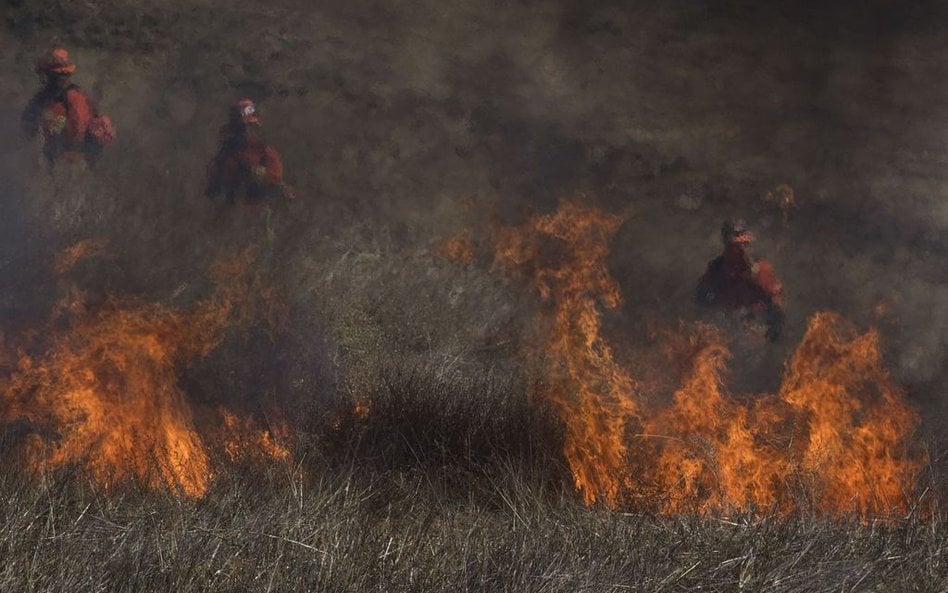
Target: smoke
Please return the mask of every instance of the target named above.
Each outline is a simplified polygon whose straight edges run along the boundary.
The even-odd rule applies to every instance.
[[[481,2],[328,3],[179,0],[148,6],[129,1],[66,3],[50,1],[10,4],[0,44],[2,50],[0,189],[4,202],[0,298],[4,334],[35,325],[56,298],[55,280],[47,270],[56,250],[85,238],[104,239],[118,258],[82,269],[82,284],[183,307],[207,295],[206,271],[212,262],[250,244],[261,247],[259,263],[290,313],[289,331],[275,343],[266,334],[236,339],[192,374],[207,392],[225,375],[233,393],[248,381],[255,390],[323,390],[386,361],[446,374],[485,367],[515,369],[517,344],[531,318],[528,291],[477,262],[460,266],[431,256],[434,242],[467,229],[476,237],[493,221],[513,225],[579,191],[592,193],[607,210],[627,214],[614,240],[610,265],[626,303],[608,314],[605,328],[636,348],[651,327],[699,315],[690,302],[694,282],[719,248],[716,232],[723,217],[744,216],[759,236],[758,252],[772,261],[785,286],[788,303],[787,336],[765,363],[774,378],[815,310],[834,309],[861,326],[880,325],[889,365],[919,403],[935,407],[946,383],[948,215],[941,171],[948,156],[939,11],[928,7],[815,8],[805,3],[528,2],[490,6]],[[32,58],[54,42],[68,45],[80,66],[75,78],[116,122],[120,137],[92,176],[47,175],[34,146],[18,139],[18,112],[34,90]],[[246,214],[202,197],[203,175],[228,103],[242,95],[259,101],[266,136],[282,153],[300,200],[268,218]],[[780,212],[760,198],[782,183],[793,187],[798,203],[784,226]],[[255,360],[235,375],[224,370],[241,360]]]

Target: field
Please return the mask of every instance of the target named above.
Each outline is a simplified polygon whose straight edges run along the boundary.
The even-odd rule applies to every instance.
[[[279,468],[271,475],[239,474],[223,481],[199,503],[133,491],[110,497],[51,481],[38,488],[7,475],[3,481],[4,510],[0,544],[5,560],[0,579],[4,591],[657,591],[945,591],[945,521],[912,519],[892,526],[821,520],[807,515],[785,519],[733,516],[727,519],[687,516],[665,517],[583,508],[568,491],[540,486],[529,469],[504,464],[461,473],[453,466],[440,466],[385,472],[369,471],[358,465],[328,472],[304,485],[292,482],[293,468]],[[459,474],[470,491],[458,493]]]
[[[669,516],[584,507],[562,475],[566,470],[549,448],[557,437],[548,419],[531,414],[504,385],[440,386],[407,382],[390,386],[390,399],[377,394],[381,407],[360,429],[361,439],[333,439],[338,428],[326,426],[312,457],[262,470],[231,464],[203,499],[189,500],[129,486],[107,496],[73,475],[31,484],[8,467],[1,484],[4,506],[0,545],[5,561],[0,574],[0,589],[12,591],[460,591],[943,591],[948,577],[946,522],[939,516],[899,518],[896,522],[835,520],[804,512],[786,518],[735,513],[712,517],[687,514]],[[490,414],[457,404],[475,391],[482,395]]]
[[[948,13],[936,3],[828,7],[809,2],[373,2],[235,1],[7,1],[0,25],[0,138],[0,451],[0,591],[948,591],[946,419],[948,415],[948,215],[946,189],[948,90],[941,38]],[[34,57],[56,44],[68,47],[79,66],[74,78],[115,122],[119,138],[92,171],[45,168],[38,146],[20,135],[20,110],[36,89]],[[733,318],[701,311],[693,304],[694,283],[719,249],[721,220],[745,217],[784,284],[787,319],[782,340],[772,345]],[[265,137],[282,152],[298,200],[254,210],[203,197],[204,174],[230,103],[244,95],[258,102]]]

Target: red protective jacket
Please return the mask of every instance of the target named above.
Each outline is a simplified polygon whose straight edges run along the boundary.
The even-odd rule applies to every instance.
[[[93,157],[97,148],[95,143],[89,141],[87,132],[95,113],[92,102],[83,90],[77,86],[72,85],[63,89],[48,87],[37,93],[30,102],[23,114],[22,121],[25,133],[31,137],[41,132],[44,139],[44,153],[51,164],[57,160],[77,161]]]
[[[781,307],[783,303],[782,286],[777,278],[772,266],[768,261],[755,259],[739,244],[730,244],[725,247],[724,253],[710,262],[704,274],[699,281],[695,299],[701,304],[716,305],[732,309],[745,308],[758,312],[774,307]]]
[[[280,190],[284,187],[284,172],[282,160],[278,152],[258,138],[232,137],[223,139],[219,152],[207,167],[207,178],[206,195],[213,197],[223,192],[229,201],[235,201],[239,196],[249,201],[259,201],[268,197],[275,191]]]

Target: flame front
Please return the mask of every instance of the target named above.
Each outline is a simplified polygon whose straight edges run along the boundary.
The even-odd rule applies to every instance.
[[[821,510],[851,509],[866,514],[895,510],[904,511],[910,506],[916,478],[923,466],[924,459],[906,456],[906,442],[918,423],[918,417],[905,403],[904,393],[891,379],[882,362],[878,333],[874,330],[858,335],[844,327],[837,314],[819,313],[812,318],[806,335],[791,360],[780,391],[780,398],[801,413],[807,420],[808,440],[802,451],[801,468],[815,477],[817,491],[814,498]]]
[[[636,385],[629,373],[615,361],[611,348],[601,336],[599,305],[615,309],[621,302],[618,286],[607,270],[608,242],[623,222],[620,218],[590,209],[571,201],[551,215],[534,217],[521,229],[507,229],[499,231],[495,254],[496,262],[529,271],[536,280],[541,296],[548,306],[544,314],[548,318],[550,329],[541,351],[545,357],[544,368],[549,370],[536,389],[552,403],[561,417],[567,420],[565,457],[571,468],[575,483],[588,504],[600,500],[611,505],[616,504],[621,490],[630,479],[626,433],[630,422],[637,414]],[[545,250],[555,252],[553,258],[546,258]]]
[[[664,512],[701,511],[724,508],[781,508],[786,488],[785,478],[790,472],[789,460],[774,448],[771,430],[780,417],[770,396],[758,396],[753,405],[741,406],[727,395],[722,377],[730,354],[713,327],[702,324],[682,328],[693,349],[689,355],[691,367],[668,408],[655,411],[645,422],[646,439],[642,444],[637,461],[658,496],[655,503]]]
[[[615,308],[621,301],[618,286],[607,270],[608,243],[622,222],[619,218],[569,199],[554,214],[533,217],[520,227],[499,229],[495,243],[495,261],[533,279],[543,303],[544,338],[529,358],[539,377],[535,382],[534,396],[548,399],[565,423],[565,455],[576,485],[587,504],[601,502],[611,507],[636,502],[666,512],[730,510],[790,512],[808,507],[824,513],[893,514],[911,509],[917,478],[925,460],[910,439],[919,420],[883,366],[877,332],[855,333],[834,313],[818,313],[811,318],[806,335],[790,360],[779,392],[739,399],[729,395],[723,378],[730,353],[717,329],[703,324],[684,324],[673,340],[680,342],[685,371],[668,406],[648,408],[647,402],[661,400],[617,362],[602,332],[600,307]]]
[[[252,417],[240,417],[225,408],[219,408],[218,412],[223,420],[222,429],[223,433],[221,438],[225,452],[231,462],[261,462],[273,459],[288,460],[292,457],[290,451],[280,442],[288,439],[289,427],[283,422],[275,423],[271,422],[269,427],[264,427]]]
[[[207,449],[195,426],[192,412],[178,382],[179,368],[210,353],[222,341],[225,329],[250,315],[252,282],[248,279],[249,251],[216,266],[214,273],[218,287],[214,295],[183,312],[164,305],[111,297],[104,305],[93,307],[58,306],[42,340],[44,353],[38,357],[22,354],[9,378],[0,385],[0,422],[27,421],[32,434],[25,448],[29,466],[36,472],[76,465],[84,467],[95,481],[108,487],[134,478],[153,488],[167,488],[188,496],[199,496],[205,492],[212,474]],[[82,243],[60,255],[55,268],[62,274],[83,255],[103,250],[99,243]]]

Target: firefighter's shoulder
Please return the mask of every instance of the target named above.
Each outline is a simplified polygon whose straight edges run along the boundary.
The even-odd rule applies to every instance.
[[[782,287],[780,282],[777,277],[772,264],[767,260],[761,259],[755,261],[752,265],[752,271],[753,277],[757,283],[771,293],[779,292]]]

